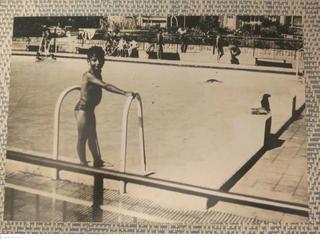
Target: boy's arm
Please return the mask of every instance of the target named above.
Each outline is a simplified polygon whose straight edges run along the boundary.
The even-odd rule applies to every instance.
[[[108,91],[114,93],[123,95],[128,96],[134,96],[134,93],[133,92],[129,92],[122,90],[111,84],[110,84],[103,82],[104,85],[103,88]]]
[[[128,92],[116,87],[116,86],[107,83],[102,80],[99,79],[90,74],[87,74],[87,81],[88,81],[94,84],[99,86],[104,89],[110,92],[122,95],[130,96],[134,96],[135,94],[132,92]]]

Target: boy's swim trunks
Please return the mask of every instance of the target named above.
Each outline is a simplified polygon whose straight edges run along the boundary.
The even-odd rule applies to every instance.
[[[92,111],[94,110],[94,106],[92,106],[90,107],[88,103],[82,99],[80,99],[78,103],[76,105],[74,109],[76,111],[80,110],[85,111]]]

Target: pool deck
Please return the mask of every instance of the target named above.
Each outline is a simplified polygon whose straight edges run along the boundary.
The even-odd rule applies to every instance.
[[[272,199],[284,200],[308,205],[309,198],[308,193],[308,179],[306,155],[307,141],[306,126],[303,112],[300,117],[290,125],[286,131],[280,136],[272,149],[266,152],[248,172],[229,190],[230,192],[241,193],[246,195],[257,196]],[[248,216],[256,216],[261,219],[267,219],[273,221],[296,222],[306,220],[306,218],[278,212],[273,212],[266,210],[259,210],[249,207],[240,207],[236,205],[227,203],[220,202],[213,208],[224,212],[232,212],[236,214]]]
[[[190,67],[195,68],[203,68],[220,69],[229,70],[246,71],[259,72],[270,73],[283,74],[296,75],[296,69],[292,68],[274,67],[256,66],[252,64],[241,65],[235,65],[229,64],[225,62],[218,63],[215,61],[210,61],[210,59],[202,58],[195,59],[197,61],[179,60],[172,60],[137,58],[112,57],[108,56],[106,60],[118,62],[134,63],[145,64],[152,64],[170,66]],[[64,53],[56,53],[54,57],[61,58],[86,59],[86,55],[82,54]],[[22,56],[35,56],[35,52],[24,51],[20,51],[14,50],[11,55]]]

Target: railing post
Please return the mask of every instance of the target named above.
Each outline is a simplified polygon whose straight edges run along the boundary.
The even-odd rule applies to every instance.
[[[120,171],[122,172],[126,172],[126,163],[127,147],[127,143],[128,119],[130,107],[132,102],[136,99],[138,107],[138,111],[139,133],[139,142],[140,148],[141,162],[142,172],[146,174],[146,158],[145,149],[144,136],[143,115],[142,102],[139,94],[138,93],[134,99],[132,96],[128,97],[124,107],[122,121],[122,129],[121,150],[121,154]],[[123,182],[122,186],[120,186],[120,193],[126,193],[126,182]]]
[[[300,63],[301,59],[303,60],[302,56],[303,52],[303,49],[297,49],[295,55],[296,53],[296,76],[298,79],[299,75],[300,67]]]
[[[93,194],[93,206],[92,204],[93,210],[98,210],[103,203],[103,195],[104,191],[103,184],[103,177],[100,176],[102,175],[94,175],[94,179]],[[101,166],[96,166],[96,164],[94,164],[94,167],[99,167]]]
[[[271,134],[272,117],[270,117],[266,120],[265,125],[264,140],[264,147],[268,148],[270,146],[271,138],[272,135]]]
[[[140,145],[141,167],[142,172],[146,173],[147,169],[146,168],[147,164],[146,159],[145,147],[144,130],[143,110],[143,109],[141,97],[140,95],[137,95],[136,98],[138,102],[138,107],[137,112],[138,110],[139,129],[139,141]]]
[[[35,221],[39,221],[40,211],[40,195],[35,195]]]
[[[121,143],[120,170],[121,172],[125,172],[126,170],[126,164],[127,144],[127,137],[128,121],[128,117],[131,104],[133,100],[133,98],[131,95],[127,100],[125,104],[122,119],[122,132]],[[126,193],[126,182],[122,182],[122,183],[120,186],[120,193]]]
[[[92,215],[92,221],[97,222],[102,222],[103,218],[103,210],[100,208],[93,208]]]
[[[255,43],[255,39],[253,39],[253,57],[255,57],[255,46],[256,48]]]
[[[8,204],[9,214],[10,212],[10,219],[8,220],[14,221],[15,215],[15,209],[16,211],[15,204],[15,191],[17,191],[11,188],[5,188],[5,190],[8,195],[8,199],[6,199]]]
[[[296,49],[295,53],[296,57],[295,55],[296,65],[296,77],[300,76],[299,75],[299,64],[300,58],[299,53]]]
[[[292,102],[292,118],[295,118],[296,114],[296,96],[294,96]]]

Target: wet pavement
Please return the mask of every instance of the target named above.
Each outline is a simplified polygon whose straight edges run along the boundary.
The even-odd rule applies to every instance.
[[[92,202],[92,187],[63,180],[54,180],[41,176],[28,173],[18,172],[14,173],[7,173],[6,181],[7,185],[6,190],[5,213],[4,220],[34,221],[64,221],[105,222],[112,223],[116,222],[131,223],[174,223],[203,224],[226,223],[249,223],[260,222],[254,218],[249,218],[234,214],[227,214],[219,211],[207,210],[184,210],[186,211],[163,207],[157,203],[132,194],[120,194],[119,191],[105,189],[102,211],[96,210],[91,206]],[[50,195],[54,195],[56,199],[49,198]]]

